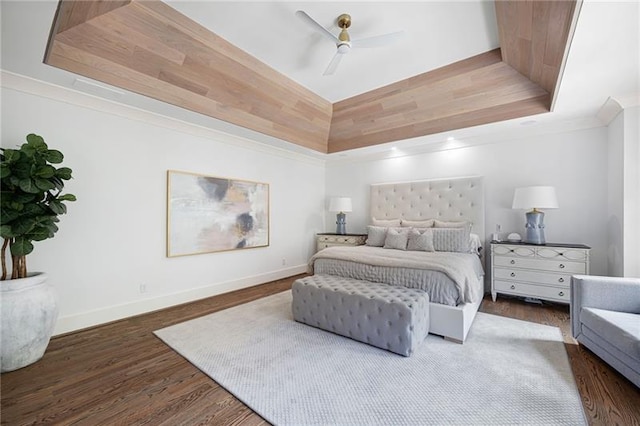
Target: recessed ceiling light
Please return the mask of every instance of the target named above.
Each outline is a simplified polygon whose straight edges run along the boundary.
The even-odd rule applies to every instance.
[[[452,141],[456,139],[452,136],[448,136],[450,137],[447,137],[447,141]]]

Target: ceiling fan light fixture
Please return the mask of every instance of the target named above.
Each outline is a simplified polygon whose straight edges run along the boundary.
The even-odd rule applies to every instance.
[[[338,50],[337,48],[338,53],[343,54],[344,54],[348,53],[351,47],[349,43],[342,43],[338,45]]]

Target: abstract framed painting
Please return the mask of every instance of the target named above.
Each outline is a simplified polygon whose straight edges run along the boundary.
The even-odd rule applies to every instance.
[[[171,257],[252,248],[269,246],[269,184],[230,178],[209,176],[200,174],[168,170],[167,175],[167,256]]]

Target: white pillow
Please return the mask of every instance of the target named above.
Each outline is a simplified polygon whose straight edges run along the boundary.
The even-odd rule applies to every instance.
[[[401,222],[401,226],[404,227],[425,228],[432,228],[434,225],[434,219],[420,220],[412,221],[414,220],[404,220],[404,218]]]
[[[392,227],[400,227],[401,223],[400,219],[377,219],[374,217],[371,222],[373,226]]]
[[[470,233],[468,228],[433,228],[433,242],[435,251],[460,252],[469,252]]]
[[[373,226],[367,226],[368,232],[368,236],[365,244],[369,246],[380,247],[384,246],[387,231],[387,227]]]
[[[388,228],[383,248],[389,249],[407,250],[407,244],[409,231],[408,227],[407,229]]]
[[[469,228],[469,231],[470,230],[472,226],[471,222],[467,221],[442,221],[435,219],[434,222],[434,227],[437,228]]]
[[[407,250],[416,251],[426,251],[431,252],[435,251],[433,243],[433,230],[430,228],[425,228],[421,229],[417,228],[412,228],[409,232],[408,239]]]

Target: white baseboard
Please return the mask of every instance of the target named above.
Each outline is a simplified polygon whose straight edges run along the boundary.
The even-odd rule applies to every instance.
[[[94,326],[153,311],[237,290],[307,272],[307,265],[303,264],[263,274],[243,278],[236,280],[218,283],[182,292],[173,293],[138,301],[114,306],[58,318],[54,332],[54,336],[75,331]]]

